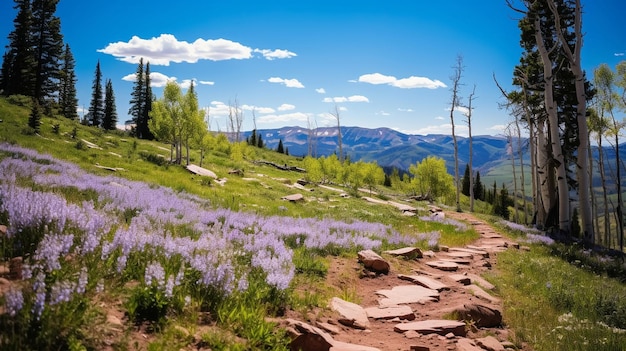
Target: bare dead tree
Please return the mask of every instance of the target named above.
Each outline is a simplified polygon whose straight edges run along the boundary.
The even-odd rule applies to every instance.
[[[458,145],[455,131],[454,112],[457,106],[460,106],[460,99],[459,92],[463,70],[463,57],[459,54],[456,59],[456,63],[453,67],[453,73],[450,78],[452,81],[452,89],[451,87],[452,94],[450,112],[450,116],[454,149],[454,157],[455,163],[454,167],[456,192],[456,208],[457,212],[461,212],[460,201],[460,188],[459,177],[458,154]]]
[[[468,103],[467,107],[466,120],[468,127],[469,149],[469,163],[470,175],[469,179],[470,205],[470,212],[474,212],[474,183],[473,160],[473,150],[472,131],[472,127],[471,120],[472,122],[473,101],[475,98],[476,85],[474,85],[472,92],[468,97]]]
[[[336,119],[337,123],[338,143],[339,153],[338,157],[341,164],[343,164],[344,160],[343,150],[342,143],[342,136],[340,120],[340,115],[338,106],[335,104],[334,110],[335,111],[330,113],[333,118]]]

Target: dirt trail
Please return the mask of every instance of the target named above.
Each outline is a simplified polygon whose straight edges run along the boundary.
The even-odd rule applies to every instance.
[[[450,248],[449,252],[442,250],[429,257],[410,260],[405,258],[398,258],[383,254],[384,259],[389,261],[391,268],[390,274],[359,278],[362,267],[355,259],[335,258],[331,264],[327,277],[327,284],[338,287],[343,286],[349,292],[352,283],[352,294],[351,299],[364,308],[378,306],[382,296],[375,292],[403,285],[410,285],[414,283],[399,278],[398,274],[423,276],[431,278],[448,286],[449,290],[441,290],[438,301],[434,301],[408,304],[414,312],[415,321],[436,320],[449,318],[451,308],[465,304],[477,303],[502,311],[502,303],[491,285],[479,277],[495,268],[498,252],[519,249],[518,245],[494,230],[491,226],[477,219],[470,213],[445,212],[447,217],[463,221],[473,226],[480,235],[479,239],[464,248]],[[509,341],[512,332],[504,326],[489,328],[470,328],[465,337],[457,336],[409,332],[403,333],[394,331],[394,326],[408,321],[398,319],[390,320],[369,318],[370,327],[364,330],[347,327],[337,323],[337,314],[310,316],[308,323],[320,326],[319,322],[333,324],[336,333],[331,337],[339,341],[377,348],[383,351],[410,350],[421,350],[440,351],[457,350],[468,351],[489,350],[489,346],[480,347],[474,341],[489,336],[494,337],[501,343],[494,348],[507,347],[513,350],[531,350],[527,345],[513,345]],[[451,260],[468,261],[458,265],[458,269],[452,272],[440,270],[425,264],[434,260]],[[483,289],[473,290],[449,277],[456,274],[470,277],[473,283]],[[478,253],[478,247],[488,252],[487,259]],[[474,251],[473,255],[469,256],[457,253],[465,251]],[[419,345],[424,348],[411,348]]]

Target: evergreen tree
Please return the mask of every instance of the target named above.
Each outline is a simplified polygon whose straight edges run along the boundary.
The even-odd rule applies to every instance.
[[[61,33],[61,23],[59,17],[55,16],[56,8],[59,0],[33,0],[32,5],[32,13],[33,23],[32,38],[34,45],[35,61],[36,63],[34,92],[33,97],[40,102],[45,102],[51,100],[58,91],[58,84],[61,68],[61,59],[63,55],[63,37]]]
[[[3,63],[0,72],[0,90],[2,94],[7,96],[17,94],[29,96],[34,96],[34,88],[36,64],[34,55],[32,35],[33,19],[31,4],[31,0],[15,0],[15,8],[18,12],[14,20],[14,29],[9,35],[7,49],[3,57]]]
[[[279,139],[279,143],[276,150],[279,153],[284,154],[284,148],[282,140],[283,139]]]
[[[259,148],[263,148],[265,147],[264,142],[262,138],[262,136],[263,135],[259,134],[257,136],[257,145]]]
[[[66,44],[63,59],[63,66],[61,72],[60,80],[59,103],[60,112],[65,117],[72,120],[78,120],[77,105],[78,107],[78,100],[76,96],[76,88],[75,61],[68,44]]]
[[[155,138],[149,127],[150,113],[152,109],[153,94],[152,94],[150,74],[150,64],[151,63],[147,62],[144,74],[144,78],[142,110],[142,115],[141,124],[143,139],[152,140]],[[193,83],[191,87],[193,93]]]
[[[257,143],[257,139],[256,135],[257,133],[256,129],[253,129],[250,136],[247,141],[249,145],[254,146],[258,146]]]
[[[29,127],[30,127],[36,132],[34,133],[39,133],[41,124],[41,109],[39,103],[33,97],[33,100],[31,112],[29,116],[28,123]]]
[[[284,151],[285,155],[289,155],[289,152],[288,147],[285,147],[285,153]]]
[[[89,125],[99,127],[102,125],[104,114],[104,106],[102,84],[102,75],[99,60],[96,67],[95,75],[92,87],[92,98],[90,104],[89,111],[90,117],[89,121]]]
[[[507,220],[509,219],[510,213],[509,207],[513,205],[513,200],[509,196],[508,191],[503,183],[501,188],[500,193],[495,195],[493,208],[494,214],[499,216]]]
[[[102,127],[106,130],[115,130],[117,123],[117,114],[114,93],[112,83],[110,79],[108,79],[105,86],[104,110],[104,114],[102,123]]]
[[[466,165],[466,166],[464,175],[462,179],[462,189],[461,191],[463,195],[468,196],[470,195],[470,176],[471,178],[469,164]]]
[[[474,188],[474,198],[478,200],[484,201],[485,199],[485,194],[484,187],[480,179],[480,174],[478,170],[473,184]]]
[[[136,71],[134,84],[133,89],[131,93],[131,99],[129,103],[130,105],[128,113],[131,117],[134,124],[134,130],[135,136],[141,139],[142,137],[142,130],[140,126],[143,113],[143,98],[145,90],[144,89],[144,70],[143,59],[141,57]]]

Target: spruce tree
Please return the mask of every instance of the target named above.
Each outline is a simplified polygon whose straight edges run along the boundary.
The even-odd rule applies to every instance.
[[[63,59],[63,64],[60,79],[59,104],[61,114],[65,117],[72,120],[78,120],[78,115],[77,110],[78,102],[76,88],[75,61],[68,44],[66,44]]]
[[[485,200],[484,187],[480,179],[480,174],[478,170],[473,184],[474,188],[474,191],[473,191],[475,199],[483,201]]]
[[[90,103],[89,112],[90,117],[89,122],[89,126],[101,127],[104,115],[104,106],[102,84],[102,75],[99,60],[96,67],[95,75],[92,87],[92,98]]]
[[[284,148],[282,140],[283,139],[279,139],[279,143],[276,150],[279,153],[284,154]]]
[[[115,130],[117,123],[117,114],[114,93],[112,83],[110,79],[108,79],[105,86],[104,111],[102,126],[105,130]]]
[[[61,33],[61,23],[59,17],[55,16],[56,8],[59,0],[32,0],[32,13],[33,21],[32,40],[34,44],[35,61],[36,63],[34,92],[33,97],[42,103],[49,102],[58,91],[58,80],[61,68],[61,60],[63,53],[63,37]]]
[[[34,96],[34,88],[36,65],[32,39],[33,17],[30,0],[15,0],[15,8],[18,12],[14,20],[14,29],[8,36],[8,41],[7,50],[3,57],[3,63],[0,72],[0,91],[7,96],[17,94],[29,96]]]
[[[154,139],[154,134],[149,130],[150,113],[152,109],[152,101],[153,99],[151,87],[150,70],[150,64],[151,63],[147,62],[144,74],[143,90],[142,115],[141,123],[143,139],[152,140]]]
[[[144,86],[144,71],[143,58],[140,59],[136,72],[135,77],[135,81],[131,95],[130,105],[128,113],[130,115],[135,126],[134,132],[136,137],[142,138],[142,130],[140,126],[143,115],[143,97],[145,93]]]
[[[28,126],[32,128],[35,132],[35,133],[39,133],[40,132],[41,120],[41,109],[39,104],[36,99],[33,98],[32,108],[29,117],[28,122]]]
[[[470,195],[470,171],[469,164],[466,165],[466,166],[464,175],[462,179],[462,189],[461,191],[463,195],[468,196]]]

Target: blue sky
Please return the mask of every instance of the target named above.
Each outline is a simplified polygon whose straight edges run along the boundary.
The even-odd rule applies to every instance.
[[[450,133],[450,80],[457,55],[463,55],[465,69],[460,93],[465,104],[475,83],[476,97],[472,118],[473,134],[498,134],[510,118],[498,105],[502,100],[492,77],[494,73],[504,87],[509,88],[513,69],[520,57],[518,15],[508,8],[504,0],[476,1],[368,1],[293,1],[211,1],[181,0],[177,1],[61,0],[56,11],[62,22],[62,32],[76,59],[77,86],[80,108],[88,108],[96,63],[100,61],[104,79],[112,79],[120,122],[127,120],[130,95],[139,56],[150,62],[154,93],[160,98],[166,79],[174,79],[185,88],[192,79],[196,84],[200,105],[210,110],[211,130],[226,130],[228,105],[237,103],[244,111],[243,129],[252,130],[254,109],[258,129],[286,126],[328,126],[336,123],[329,116],[338,107],[342,125],[372,128],[387,127],[411,134]],[[602,62],[613,67],[626,57],[626,30],[622,23],[626,5],[621,0],[587,1],[584,5],[583,29],[586,34],[583,50],[583,66],[589,74]],[[0,1],[0,45],[5,46],[16,14],[11,0]],[[455,116],[458,134],[467,135],[462,113]]]

